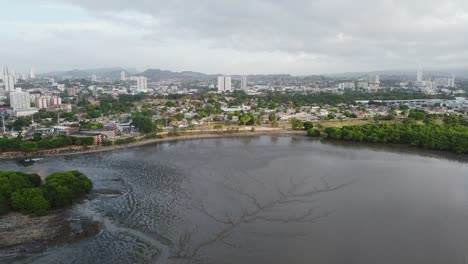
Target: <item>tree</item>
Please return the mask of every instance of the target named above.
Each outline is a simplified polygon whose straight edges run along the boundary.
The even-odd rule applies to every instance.
[[[49,201],[45,198],[42,189],[38,188],[29,188],[23,189],[17,191],[12,194],[11,199],[11,205],[14,210],[23,211],[29,214],[39,216],[46,215],[50,207]]]
[[[72,204],[76,199],[85,194],[90,192],[93,186],[91,181],[82,173],[78,171],[69,171],[67,172],[57,172],[50,175],[46,178],[45,188],[52,207],[60,207]]]
[[[8,201],[10,198],[12,193],[22,189],[35,187],[34,186],[34,184],[30,182],[28,178],[25,175],[27,174],[10,171],[2,171],[4,172],[0,172],[0,194],[2,194]]]
[[[251,119],[251,116],[246,114],[243,114],[239,119],[241,123],[245,126]]]
[[[156,125],[149,116],[144,116],[141,114],[137,114],[133,116],[132,119],[131,125],[138,129],[140,132],[145,133],[149,133],[155,130],[156,129]]]
[[[309,136],[314,137],[318,137],[320,136],[320,132],[319,130],[314,128],[311,128],[307,130],[308,137]]]
[[[302,130],[304,127],[304,123],[300,120],[294,118],[292,119],[291,119],[290,123],[292,127],[293,130]]]
[[[7,213],[9,211],[9,207],[8,202],[5,196],[1,193],[0,194],[0,215]]]
[[[313,123],[309,121],[305,121],[303,124],[304,129],[308,131],[309,130],[314,127],[314,124]]]

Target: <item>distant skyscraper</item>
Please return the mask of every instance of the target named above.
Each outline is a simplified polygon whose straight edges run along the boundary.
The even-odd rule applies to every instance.
[[[12,75],[6,74],[8,75],[4,75],[4,79],[5,91],[7,92],[11,92],[15,90],[15,77]]]
[[[374,85],[380,84],[380,80],[379,75],[369,75],[368,81],[370,86],[371,84],[375,84]]]
[[[232,87],[231,76],[225,76],[225,91],[232,91]]]
[[[29,70],[29,78],[31,79],[35,79],[36,78],[35,73],[35,71],[33,67],[32,66]]]
[[[125,71],[121,71],[120,77],[121,79],[121,81],[125,81],[126,80],[126,76]]]
[[[96,75],[92,75],[91,79],[92,79],[93,82],[96,82],[97,80],[97,76]]]
[[[452,74],[451,82],[450,86],[453,87],[455,87],[455,76],[456,75]]]
[[[224,92],[225,90],[225,77],[223,76],[218,76],[218,92]]]
[[[243,91],[247,90],[247,76],[241,76],[241,90],[245,90]]]
[[[137,82],[137,87],[138,91],[143,92],[147,92],[147,78],[143,76],[139,76],[139,78],[138,76],[136,80]]]
[[[420,82],[423,81],[423,72],[422,68],[419,68],[417,72],[417,77],[416,81]]]
[[[4,80],[3,81],[5,80],[5,76],[8,75],[9,75],[8,68],[7,66],[4,66],[0,72],[0,79]]]

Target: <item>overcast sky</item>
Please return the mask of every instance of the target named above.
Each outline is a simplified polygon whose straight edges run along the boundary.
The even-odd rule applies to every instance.
[[[68,69],[118,66],[137,69],[158,68],[177,71],[188,70],[210,73],[241,74],[272,73],[310,74],[393,69],[416,69],[419,65],[433,69],[468,68],[468,0],[192,0],[0,0],[0,63],[24,72],[29,66],[34,66],[39,72]]]

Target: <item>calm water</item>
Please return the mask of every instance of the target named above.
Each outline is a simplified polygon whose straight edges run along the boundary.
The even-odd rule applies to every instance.
[[[251,138],[207,139],[167,143],[102,153],[68,157],[48,158],[30,167],[20,167],[14,162],[0,162],[0,169],[34,171],[45,175],[54,171],[79,169],[92,178],[96,189],[111,189],[120,191],[121,195],[101,195],[95,199],[76,206],[73,210],[79,216],[94,219],[102,223],[103,230],[96,237],[68,246],[51,249],[47,252],[18,261],[22,263],[360,263],[425,263],[468,263],[468,163],[421,152],[384,149],[353,145],[339,146],[303,138],[272,136]]]

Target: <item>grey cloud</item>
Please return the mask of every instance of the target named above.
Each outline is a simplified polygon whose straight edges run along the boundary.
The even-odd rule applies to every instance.
[[[442,62],[447,67],[464,64],[455,54],[463,55],[468,43],[468,1],[464,0],[325,0],[251,0],[247,1],[225,0],[173,1],[151,0],[130,1],[126,0],[62,0],[68,3],[79,6],[98,18],[143,30],[140,40],[140,45],[181,43],[209,49],[225,49],[247,53],[280,52],[296,56],[303,53],[343,65],[354,65],[360,69],[374,67],[412,67],[422,62],[435,66]],[[122,17],[127,13],[134,14],[134,18]]]

